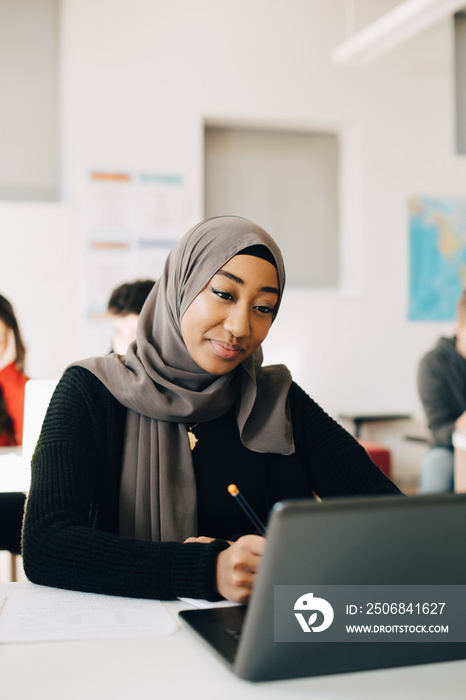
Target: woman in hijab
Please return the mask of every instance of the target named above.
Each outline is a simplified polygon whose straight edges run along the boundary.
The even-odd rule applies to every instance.
[[[234,481],[263,522],[275,501],[296,497],[399,493],[397,487],[373,464],[362,447],[294,383],[285,365],[262,367],[261,346],[278,311],[286,278],[281,253],[272,238],[257,225],[240,217],[217,217],[192,228],[170,252],[163,273],[142,308],[135,340],[125,354],[85,360],[67,369],[58,385],[45,418],[32,463],[32,480],[23,534],[23,562],[28,579],[40,584],[108,594],[165,599],[188,597],[242,601],[249,599],[265,544],[226,489]]]

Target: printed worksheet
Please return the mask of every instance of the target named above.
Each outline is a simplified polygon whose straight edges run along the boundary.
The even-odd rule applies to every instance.
[[[177,631],[178,626],[159,600],[136,599],[71,591],[35,585],[29,582],[0,585],[0,642],[28,642],[131,637],[144,637],[169,635]]]

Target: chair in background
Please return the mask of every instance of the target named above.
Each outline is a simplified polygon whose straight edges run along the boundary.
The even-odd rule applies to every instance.
[[[21,533],[26,495],[20,492],[13,492],[9,493],[0,493],[0,550],[5,550],[10,552],[10,578],[13,582],[17,580],[17,575],[16,558],[21,552]]]
[[[373,462],[379,467],[384,474],[390,478],[392,478],[391,462],[391,454],[387,447],[378,443],[358,438],[358,441],[368,454]]]

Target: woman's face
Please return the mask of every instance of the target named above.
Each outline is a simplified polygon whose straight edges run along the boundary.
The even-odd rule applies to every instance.
[[[0,358],[1,358],[5,351],[7,346],[8,337],[8,333],[9,329],[8,328],[2,319],[0,319]]]
[[[191,356],[199,367],[211,374],[222,375],[231,371],[253,354],[259,347],[267,335],[279,297],[277,269],[268,261],[248,255],[237,255],[227,262],[214,276],[188,307],[181,320],[182,337]]]

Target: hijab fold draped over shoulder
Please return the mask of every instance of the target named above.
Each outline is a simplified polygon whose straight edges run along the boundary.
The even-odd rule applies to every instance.
[[[238,426],[242,442],[253,451],[292,454],[294,448],[288,400],[291,375],[284,365],[262,367],[261,348],[230,373],[220,376],[207,373],[193,361],[182,339],[180,324],[184,312],[217,271],[237,253],[247,247],[259,244],[268,247],[276,263],[281,301],[285,279],[284,267],[280,250],[271,237],[257,225],[241,217],[217,217],[206,221],[191,229],[169,253],[162,275],[147,298],[139,317],[136,340],[131,344],[125,356],[117,355],[93,358],[75,363],[96,375],[122,405],[128,408],[125,435],[120,493],[120,535],[154,541],[181,541],[197,534],[196,484],[186,426],[218,418],[235,405]]]

